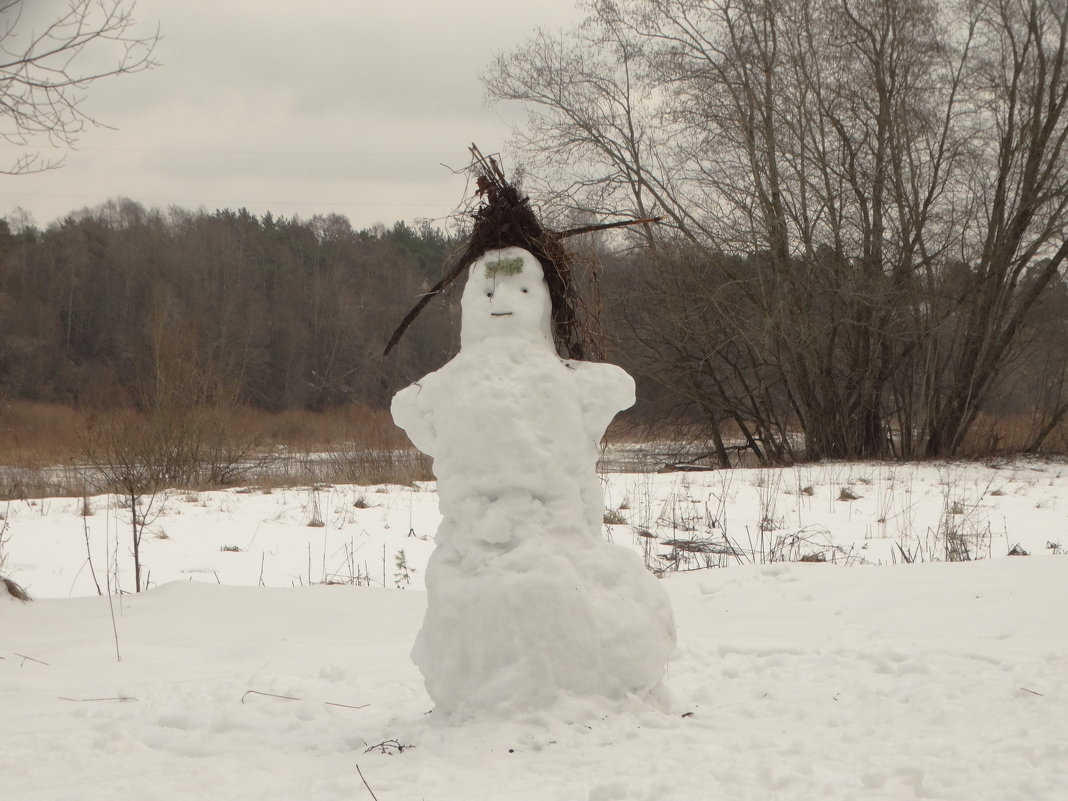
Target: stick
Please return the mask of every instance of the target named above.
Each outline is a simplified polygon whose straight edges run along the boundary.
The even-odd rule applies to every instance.
[[[111,565],[109,564],[105,573],[107,590],[107,594],[114,639],[117,662],[121,662],[121,656],[114,609],[114,605],[111,584]],[[110,543],[110,533],[106,523],[106,553]],[[115,567],[116,573],[116,588],[118,585],[117,560],[117,554]],[[118,545],[116,537],[116,555]]]
[[[594,224],[566,230],[557,234],[557,237],[561,239],[581,234],[640,224],[657,223],[663,220],[662,216],[618,221],[610,223]]]
[[[245,699],[249,694],[253,694],[277,698],[281,699],[298,701],[303,699],[294,697],[252,690],[248,690],[242,695],[241,702],[243,704],[245,703]]]
[[[74,702],[92,702],[115,701],[123,702],[136,701],[139,699],[128,696],[119,696],[117,697],[87,698],[79,698],[59,697],[59,700]]]
[[[283,695],[253,690],[248,690],[242,695],[241,702],[243,705],[247,696],[251,694],[276,698],[284,700],[301,701],[306,700],[296,697]],[[370,706],[369,704],[357,705],[351,705],[328,701],[322,701],[323,704],[333,706],[351,709],[361,709]]]
[[[475,261],[475,257],[470,246],[454,267],[430,290],[422,295],[416,304],[405,317],[390,338],[383,352],[383,356],[388,355],[410,325],[432,298],[440,294],[471,264]]]
[[[89,533],[85,517],[83,515],[83,531],[84,535],[88,561],[92,578],[96,587],[99,597],[103,594],[96,576],[91,554],[89,537]]]
[[[13,655],[22,659],[23,663],[28,660],[34,662],[47,666],[49,666],[49,663],[43,661],[32,657],[17,653]]]
[[[378,801],[377,798],[367,782],[360,769],[360,768],[357,762],[356,767],[357,771],[365,787],[368,791],[374,801]]]
[[[415,747],[411,745],[403,745],[396,739],[389,739],[366,748],[364,753],[369,753],[377,749],[383,754],[387,753],[389,748],[393,748],[399,753],[403,753],[403,751]]]

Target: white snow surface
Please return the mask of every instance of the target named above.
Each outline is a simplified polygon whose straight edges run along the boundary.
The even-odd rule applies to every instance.
[[[663,674],[675,644],[675,627],[668,596],[631,550],[607,542],[602,535],[603,491],[596,473],[600,441],[613,415],[634,403],[634,382],[621,368],[607,364],[560,360],[550,338],[551,301],[539,262],[527,250],[510,248],[488,252],[472,265],[462,300],[462,347],[456,358],[398,393],[392,404],[393,417],[418,448],[432,457],[442,518],[426,573],[428,611],[412,652],[439,716],[508,715],[548,708],[563,695],[664,698]]]
[[[640,554],[653,542],[723,533],[748,549],[748,539],[828,547],[827,564],[760,564],[759,553],[727,560],[727,568],[666,574],[661,582],[673,603],[680,640],[667,669],[674,704],[661,711],[636,702],[589,699],[503,720],[450,724],[439,717],[408,654],[427,608],[422,578],[439,518],[434,485],[172,493],[142,545],[151,591],[115,599],[119,663],[107,597],[97,597],[87,560],[85,531],[100,584],[110,561],[131,586],[126,515],[112,497],[89,498],[93,516],[81,518],[81,499],[44,499],[2,504],[7,574],[38,599],[26,605],[0,596],[0,706],[5,734],[0,760],[2,797],[38,801],[126,798],[371,800],[357,766],[379,801],[704,801],[708,799],[927,799],[1061,801],[1068,786],[1068,541],[1068,465],[1018,460],[1000,464],[820,464],[784,469],[662,475],[616,474],[604,477],[606,502],[630,523],[605,527],[606,536]],[[903,550],[925,560],[938,554],[937,532],[951,522],[993,558],[964,563],[893,564]],[[367,574],[376,586],[308,586]],[[402,549],[413,572],[409,584],[393,562]],[[1031,556],[1005,557],[1017,543]],[[844,487],[860,498],[838,501]],[[316,507],[326,525],[315,529]]]

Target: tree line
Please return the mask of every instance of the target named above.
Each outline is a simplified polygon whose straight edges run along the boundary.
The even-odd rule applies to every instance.
[[[217,441],[233,408],[321,410],[350,403],[384,409],[395,391],[445,362],[460,347],[456,294],[435,301],[388,358],[381,353],[389,334],[417,298],[442,276],[466,241],[429,225],[412,227],[402,222],[357,231],[339,214],[291,220],[239,210],[199,211],[148,209],[125,199],[71,215],[44,230],[0,220],[0,398],[54,402],[89,410],[141,410],[163,415],[170,430],[195,407],[219,410],[219,417],[197,413],[191,419],[210,429],[195,436],[179,426],[188,442]],[[781,265],[766,251],[736,256],[665,241],[620,249],[620,239],[586,243],[598,266],[583,276],[590,303],[601,302],[600,329],[610,357],[637,377],[640,401],[628,417],[639,423],[682,422],[711,439],[716,460],[725,466],[740,449],[767,463],[872,452],[855,433],[863,418],[851,399],[872,368],[870,352],[863,348],[871,323],[858,321],[856,310],[881,311],[870,289],[828,247]],[[992,386],[976,408],[978,449],[1065,447],[1063,425],[1068,405],[1068,281],[1058,272],[1032,303]],[[934,273],[910,302],[941,323],[939,342],[916,343],[919,333],[897,320],[893,340],[953,353],[955,328],[978,279],[974,268],[960,261]],[[923,410],[908,406],[915,362],[902,360],[883,389],[898,407],[881,425],[922,420]],[[915,456],[923,428],[875,430],[880,455]],[[1024,291],[1044,262],[1039,261],[1021,278]]]
[[[388,362],[380,356],[388,334],[411,305],[438,277],[454,242],[436,226],[409,227],[406,223],[355,231],[345,216],[327,215],[304,220],[252,215],[244,209],[214,211],[152,210],[124,199],[72,215],[44,230],[0,222],[0,397],[48,401],[88,408],[149,407],[169,397],[191,403],[247,405],[271,411],[298,408],[317,410],[340,404],[384,405],[396,388],[439,366],[459,336],[447,301],[435,304]]]

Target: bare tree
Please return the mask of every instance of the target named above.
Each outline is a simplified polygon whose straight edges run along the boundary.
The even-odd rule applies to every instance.
[[[142,578],[143,561],[141,549],[144,532],[157,518],[162,510],[162,492],[168,485],[169,470],[174,456],[184,445],[177,438],[183,433],[169,421],[156,415],[143,415],[131,409],[90,417],[84,441],[84,452],[95,473],[92,481],[100,490],[113,492],[129,514],[131,552],[135,573],[135,592],[146,588]]]
[[[138,72],[156,65],[152,56],[160,34],[140,35],[135,29],[134,0],[68,0],[60,5],[57,17],[51,4],[32,3],[27,0],[0,0],[0,138],[25,151],[3,173],[14,174],[54,169],[63,161],[42,156],[33,143],[44,138],[52,145],[73,145],[86,126],[102,124],[83,108],[87,90],[96,81],[119,75]]]
[[[143,534],[161,514],[167,488],[229,485],[269,457],[259,454],[259,437],[243,435],[236,424],[239,414],[233,382],[221,373],[221,365],[205,362],[199,355],[195,334],[174,297],[157,284],[149,302],[150,310],[145,325],[145,351],[131,368],[136,374],[135,404],[89,415],[83,441],[83,454],[92,467],[91,480],[100,491],[115,492],[128,512],[137,593],[144,589],[142,549]]]
[[[720,408],[717,420],[741,415],[746,427],[772,438],[785,421],[803,430],[808,456],[940,455],[957,452],[1018,342],[1020,326],[1068,258],[1068,186],[1064,182],[1065,7],[1054,0],[701,0],[592,0],[584,27],[565,37],[537,36],[496,61],[485,81],[492,97],[527,103],[531,133],[518,140],[535,167],[555,162],[553,175],[583,174],[583,181],[556,184],[575,209],[633,209],[668,217],[673,227],[652,239],[651,258],[660,270],[689,270],[693,276],[677,283],[706,314],[667,324],[663,315],[642,321],[641,340],[656,353],[674,352],[694,375],[707,375],[704,406]],[[761,444],[753,437],[752,450],[763,455],[792,452],[788,438]],[[663,241],[674,238],[690,250],[684,259]],[[699,340],[682,359],[678,336]]]
[[[489,93],[494,98],[532,103],[526,131],[516,134],[533,170],[527,182],[544,179],[543,192],[552,185],[545,208],[549,214],[555,209],[569,215],[601,215],[622,213],[631,218],[647,219],[653,207],[675,214],[684,210],[670,200],[671,189],[660,170],[645,161],[654,159],[659,137],[655,110],[644,90],[644,81],[639,73],[642,56],[640,40],[622,26],[590,25],[565,38],[538,31],[521,54],[501,55],[483,77]],[[649,228],[640,230],[650,243]],[[680,230],[688,230],[682,220],[678,220]]]
[[[979,223],[964,238],[964,254],[974,276],[968,302],[962,303],[954,330],[953,357],[944,360],[942,391],[933,394],[927,422],[927,454],[954,453],[960,446],[1033,308],[1068,261],[1068,167],[1065,146],[1068,135],[1068,8],[1062,0],[983,0],[973,3],[979,54],[971,65],[972,99],[980,122],[979,160],[973,198]]]

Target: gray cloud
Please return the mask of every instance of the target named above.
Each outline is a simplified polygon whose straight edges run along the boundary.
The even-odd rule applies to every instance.
[[[465,165],[467,144],[473,140],[490,152],[503,146],[508,119],[520,119],[520,110],[486,108],[477,76],[496,52],[519,43],[536,26],[565,27],[582,16],[570,0],[476,2],[472,0],[377,0],[306,0],[300,4],[265,0],[137,0],[137,17],[147,29],[160,24],[159,69],[92,86],[86,108],[117,130],[89,130],[60,171],[7,179],[0,186],[0,215],[22,205],[43,225],[70,211],[120,195],[151,205],[244,205],[253,210],[305,216],[333,211],[349,215],[355,225],[448,214],[459,201],[465,181],[439,164]]]

